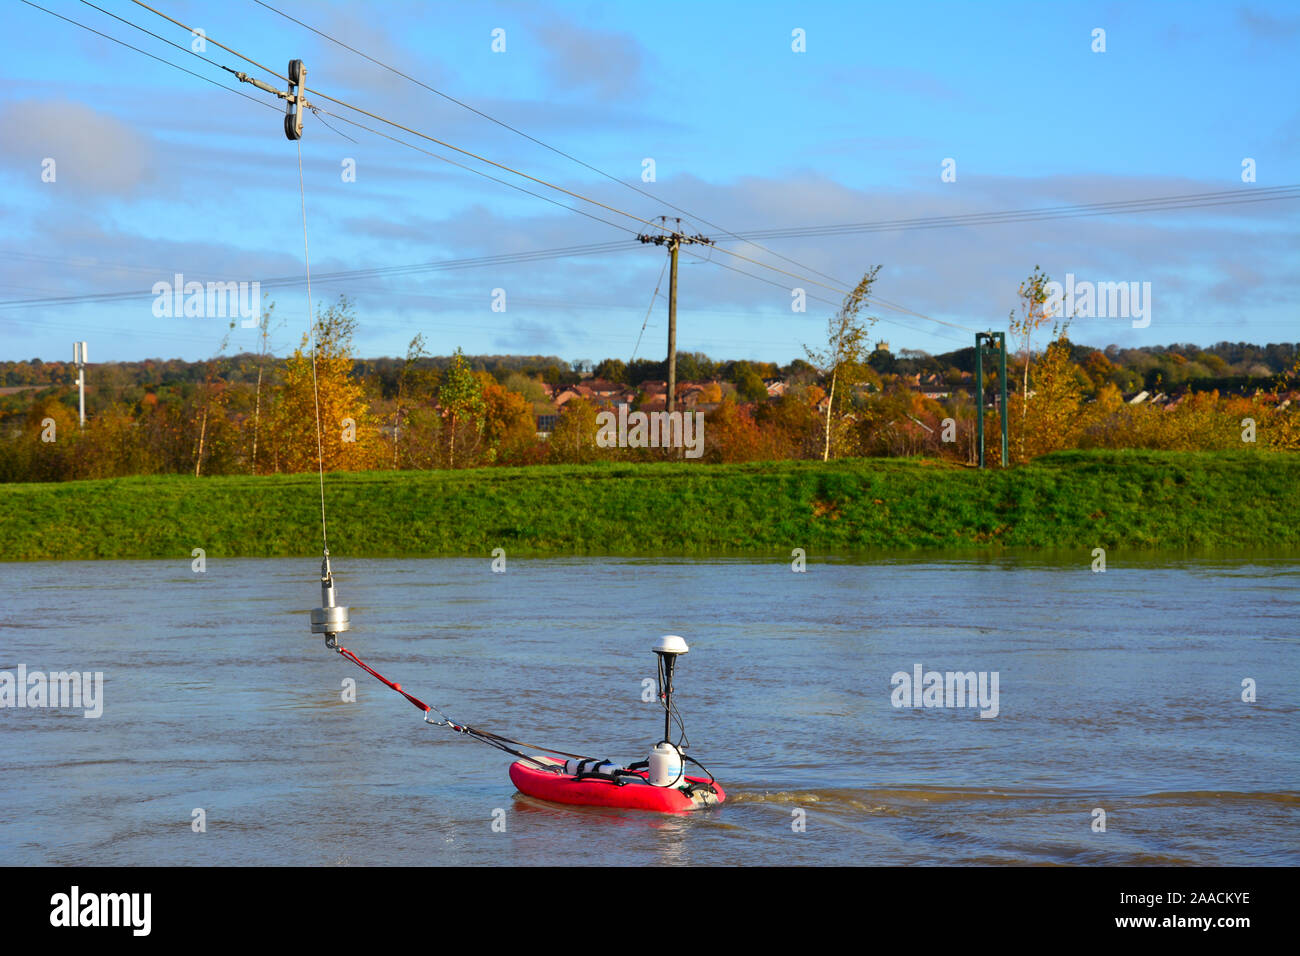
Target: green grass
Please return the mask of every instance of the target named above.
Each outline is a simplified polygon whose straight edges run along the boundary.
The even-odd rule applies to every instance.
[[[981,472],[936,461],[879,459],[710,466],[692,462],[326,475],[331,551],[350,556],[488,555],[497,546],[514,555],[621,554],[695,555],[788,553],[797,546],[819,556],[881,550],[1117,547],[1170,550],[1293,549],[1300,547],[1300,456],[1256,451],[1191,453],[1094,451],[1054,453],[1022,468]],[[306,475],[256,477],[143,477],[50,484],[0,485],[0,560],[186,557],[198,546],[210,557],[309,556],[320,552],[317,476]]]

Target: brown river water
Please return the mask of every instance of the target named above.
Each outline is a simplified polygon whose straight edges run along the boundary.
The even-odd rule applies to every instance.
[[[1300,557],[1173,558],[1130,562],[1112,552],[1105,574],[1090,571],[1091,557],[935,557],[810,564],[794,574],[787,560],[509,559],[505,573],[492,573],[490,559],[334,560],[340,596],[354,623],[342,642],[370,665],[458,720],[541,745],[625,761],[641,760],[662,733],[662,711],[641,693],[656,669],[650,646],[661,633],[682,634],[692,647],[677,669],[677,699],[691,747],[728,791],[723,806],[682,816],[560,807],[517,795],[506,774],[510,756],[422,720],[419,711],[309,634],[308,610],[319,602],[316,560],[210,560],[200,574],[186,561],[0,564],[0,741],[0,864],[172,865],[889,864],[1300,864]],[[13,706],[3,698],[6,672],[13,688],[20,667],[29,675],[66,671],[103,675],[92,718],[87,706]],[[949,695],[947,675],[974,672],[973,700]],[[344,701],[344,678],[356,680],[356,701]]]

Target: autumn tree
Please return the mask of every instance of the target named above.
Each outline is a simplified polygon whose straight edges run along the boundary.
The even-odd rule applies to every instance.
[[[74,471],[80,440],[78,413],[56,393],[50,393],[33,403],[28,411],[20,440],[14,444],[14,469],[17,473],[12,480],[49,481],[66,480],[77,476]]]
[[[378,437],[376,424],[364,396],[364,385],[352,376],[353,365],[352,340],[356,326],[351,303],[343,296],[337,303],[316,314],[311,333],[304,334],[302,342],[285,363],[284,384],[272,414],[279,468],[293,473],[317,468],[317,423],[319,419],[319,447],[325,470],[359,470],[378,463]]]
[[[621,360],[614,358],[607,358],[597,365],[594,372],[595,378],[617,383],[626,383],[627,365]]]
[[[869,351],[868,333],[876,318],[859,319],[860,310],[867,301],[881,266],[877,265],[870,268],[856,286],[845,298],[838,312],[827,320],[828,343],[824,349],[815,350],[805,345],[805,351],[809,360],[823,378],[829,379],[822,461],[829,461],[832,443],[832,422],[837,405],[837,387],[841,388],[839,402],[843,406],[843,397],[857,381],[861,380]]]
[[[769,457],[778,459],[787,458],[807,459],[820,456],[823,450],[821,417],[815,407],[825,394],[817,385],[797,386],[772,402],[759,406],[754,418],[769,436]]]
[[[475,441],[482,435],[485,406],[482,393],[482,385],[471,370],[462,350],[458,347],[445,373],[438,391],[438,402],[441,414],[444,420],[448,454],[447,459],[449,468],[455,468],[457,440],[460,436],[463,454],[467,441]]]
[[[418,333],[410,341],[400,375],[394,406],[392,429],[393,450],[392,463],[393,468],[399,468],[399,446],[413,406],[419,403],[422,397],[430,397],[436,385],[436,372],[420,368],[420,361],[428,356],[423,335]]]
[[[1083,363],[1083,370],[1090,382],[1094,393],[1100,392],[1105,385],[1109,383],[1116,367],[1108,360],[1103,352],[1093,350],[1088,354]]]
[[[766,387],[760,374],[748,361],[736,362],[733,367],[731,377],[740,398],[747,402],[757,402],[765,400],[768,396]]]
[[[1027,393],[1011,397],[1010,411],[1019,403],[1021,414],[1016,445],[1017,457],[1022,463],[1040,455],[1053,451],[1077,446],[1081,428],[1082,389],[1079,370],[1070,359],[1070,345],[1063,332],[1048,347],[1035,369],[1033,379],[1035,394],[1032,404],[1027,402]]]
[[[758,424],[748,409],[737,405],[733,396],[729,396],[707,416],[705,434],[706,442],[705,455],[707,460],[713,462],[741,462],[772,459],[776,457],[772,430],[765,429]]]
[[[602,451],[596,444],[597,426],[597,411],[591,403],[580,397],[575,397],[566,402],[560,417],[552,431],[549,441],[549,457],[554,461],[568,463],[583,463],[595,460]]]
[[[491,462],[516,459],[524,455],[537,440],[536,424],[531,404],[524,396],[501,385],[488,373],[479,371],[476,375],[480,383],[484,407],[483,420],[483,436],[486,447],[485,458]]]

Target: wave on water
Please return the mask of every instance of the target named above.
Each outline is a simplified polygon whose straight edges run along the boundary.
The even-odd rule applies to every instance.
[[[1290,807],[1300,804],[1300,791],[1263,792],[1203,791],[1144,793],[1129,793],[1068,790],[1026,790],[923,786],[883,788],[835,788],[800,790],[772,790],[750,789],[734,784],[728,793],[728,802],[734,804],[814,805],[826,810],[846,809],[867,812],[889,812],[891,807],[1010,801],[1029,801],[1041,803],[1110,801],[1133,806],[1152,804],[1195,807],[1240,802],[1255,802]]]

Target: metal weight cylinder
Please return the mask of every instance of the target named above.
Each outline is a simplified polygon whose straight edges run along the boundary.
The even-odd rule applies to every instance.
[[[350,629],[349,608],[345,606],[327,606],[315,608],[311,612],[311,633],[321,634],[340,633]]]

